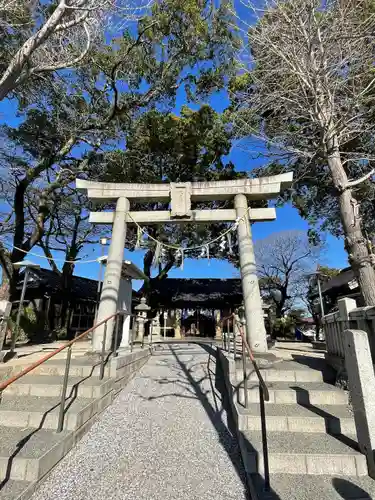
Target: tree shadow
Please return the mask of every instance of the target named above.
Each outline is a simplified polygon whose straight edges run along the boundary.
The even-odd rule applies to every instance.
[[[339,418],[332,415],[326,411],[314,405],[310,401],[310,396],[307,390],[297,386],[291,386],[291,389],[295,390],[296,394],[297,404],[305,408],[315,414],[325,419],[326,434],[330,435],[342,443],[350,447],[355,451],[359,451],[358,443],[356,441],[341,433],[341,423]]]
[[[342,499],[347,500],[365,500],[367,499],[372,500],[373,497],[371,496],[364,490],[359,486],[345,479],[341,478],[336,478],[336,477],[332,479],[332,484],[336,491],[341,497]]]
[[[169,354],[172,354],[176,363],[172,366],[169,361],[165,359],[165,364],[175,371],[176,376],[172,378],[155,378],[154,381],[162,385],[172,384],[181,387],[187,394],[181,394],[175,391],[167,394],[151,396],[146,399],[158,399],[173,396],[179,398],[183,398],[199,400],[205,412],[216,431],[219,443],[226,453],[243,485],[243,498],[249,500],[253,498],[250,493],[250,487],[238,444],[237,427],[234,419],[228,393],[225,384],[224,372],[220,362],[216,347],[207,343],[200,343],[201,349],[208,354],[207,363],[203,365],[201,361],[196,363],[191,355],[188,360],[182,360],[178,351],[173,345],[169,345]],[[198,366],[204,369],[205,375],[197,378],[194,372]],[[204,382],[209,382],[209,390],[203,386]],[[273,500],[280,500],[276,495]]]
[[[151,396],[146,399],[150,400],[159,399],[172,396],[179,398],[185,398],[199,400],[205,412],[216,431],[218,436],[218,442],[227,454],[232,464],[244,487],[244,499],[250,500],[247,487],[245,471],[241,460],[234,427],[232,424],[227,427],[223,421],[223,417],[226,410],[224,407],[224,397],[221,386],[217,384],[219,363],[217,363],[217,352],[215,348],[205,343],[201,345],[202,349],[208,353],[208,360],[204,367],[205,374],[196,378],[195,373],[197,368],[202,369],[202,362],[194,362],[194,358],[191,355],[186,361],[180,358],[181,353],[176,350],[173,345],[169,345],[169,355],[172,354],[173,358],[176,362],[174,366],[170,364],[170,360],[165,360],[166,365],[178,376],[171,378],[154,378],[154,381],[162,385],[172,384],[181,387],[186,394],[182,394],[178,392],[173,392],[160,395]],[[210,385],[210,389],[204,389],[203,384],[208,381]],[[213,402],[210,401],[209,396],[212,390]],[[227,417],[229,424],[229,413]]]
[[[0,483],[0,491],[2,490],[11,478],[11,472],[14,461],[22,450],[35,434],[37,434],[43,427],[48,415],[61,406],[61,401],[53,406],[43,414],[39,425],[17,443],[13,452],[8,459],[4,479]],[[97,366],[100,366],[100,362],[92,365],[92,369],[88,375],[84,377],[78,382],[72,386],[70,392],[65,399],[64,416],[65,418],[67,412],[73,403],[78,397],[78,391],[80,384],[81,384],[92,376]],[[111,354],[109,354],[104,363],[107,364]],[[96,397],[91,399],[95,401]],[[0,405],[1,403],[1,396],[0,398]]]
[[[292,354],[293,361],[305,366],[315,371],[321,372],[323,377],[323,381],[329,383],[334,383],[336,378],[336,374],[333,368],[329,366],[324,358],[315,357],[306,355],[300,355]]]

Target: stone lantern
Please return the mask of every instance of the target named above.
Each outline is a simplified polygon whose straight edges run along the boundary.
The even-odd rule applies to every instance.
[[[246,321],[245,310],[244,305],[240,305],[242,306],[239,306],[235,313],[234,318],[235,319],[233,327],[233,331],[234,339],[236,339],[240,329],[242,327],[246,337]]]
[[[145,331],[145,324],[147,321],[147,312],[152,308],[146,304],[146,298],[142,297],[139,305],[135,306],[137,327],[137,336],[136,341],[138,341],[142,343],[143,344],[144,335]]]

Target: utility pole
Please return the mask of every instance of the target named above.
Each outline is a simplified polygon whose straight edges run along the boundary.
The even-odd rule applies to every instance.
[[[318,291],[320,303],[321,313],[321,317],[323,318],[325,314],[324,307],[323,299],[322,296],[320,279],[320,275],[321,274],[317,273],[317,279]]]

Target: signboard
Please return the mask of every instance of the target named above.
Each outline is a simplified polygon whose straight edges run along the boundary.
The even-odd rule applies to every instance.
[[[350,290],[352,290],[358,287],[359,285],[358,281],[356,280],[358,279],[354,279],[348,282],[348,287],[349,285]]]

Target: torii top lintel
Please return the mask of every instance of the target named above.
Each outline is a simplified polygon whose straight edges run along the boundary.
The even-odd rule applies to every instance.
[[[269,199],[276,197],[282,190],[291,186],[293,179],[293,172],[288,172],[283,174],[272,176],[251,179],[247,178],[223,181],[149,184],[133,183],[115,183],[95,182],[77,179],[76,184],[77,189],[86,192],[90,200],[109,201],[124,197],[130,200],[135,200],[145,202],[153,200],[156,201],[164,201],[173,200],[174,197],[180,198],[185,197],[194,201],[206,201],[223,200],[232,198],[237,194],[245,194],[250,200]]]

